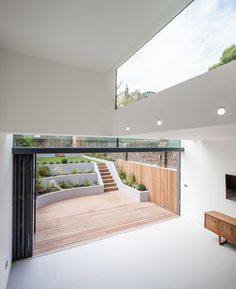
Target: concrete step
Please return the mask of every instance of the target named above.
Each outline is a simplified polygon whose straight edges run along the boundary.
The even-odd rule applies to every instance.
[[[119,189],[117,188],[119,187],[116,186],[112,187],[104,188],[104,192],[116,191]]]

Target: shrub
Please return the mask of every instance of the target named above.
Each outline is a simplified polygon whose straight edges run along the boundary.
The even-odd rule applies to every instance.
[[[55,192],[60,190],[59,187],[54,184],[50,184],[46,187],[45,192],[46,193]]]
[[[67,187],[67,185],[65,181],[59,181],[58,184],[59,187],[63,189],[66,189]]]
[[[137,185],[137,190],[141,191],[145,191],[146,190],[146,186],[143,184],[141,183]]]
[[[80,172],[78,170],[74,169],[71,171],[71,174],[78,174]]]
[[[141,183],[140,184],[136,182],[136,179],[134,174],[133,174],[126,175],[126,173],[122,167],[118,170],[118,172],[119,176],[123,183],[140,191],[144,191],[147,190],[145,185]]]
[[[75,185],[72,181],[68,181],[66,184],[66,188],[71,189],[69,188],[74,188],[75,186]]]
[[[67,182],[63,181],[59,181],[61,182],[58,182],[58,186],[62,189],[66,189],[75,188],[81,186],[77,183],[73,183],[72,181]]]
[[[64,164],[68,163],[68,160],[65,158],[64,157],[61,161],[62,164]]]
[[[31,136],[23,135],[17,135],[19,136],[15,136],[15,146],[18,147],[31,147],[35,146],[35,142]]]
[[[137,183],[136,182],[135,175],[134,174],[129,174],[126,179],[127,180],[127,184],[130,186],[132,186]]]
[[[61,189],[53,183],[51,183],[47,186],[44,186],[42,183],[42,181],[40,177],[37,177],[36,180],[36,191],[38,195],[42,195],[48,193],[58,191]]]
[[[93,186],[94,184],[94,183],[89,181],[85,181],[82,185],[81,183],[81,186]]]
[[[37,168],[37,173],[39,177],[46,177],[50,176],[49,169],[49,167],[44,165],[42,165]]]
[[[36,178],[36,192],[39,196],[40,195],[45,191],[45,188],[42,183],[42,179],[38,176]]]
[[[120,180],[125,180],[126,178],[126,173],[123,169],[122,166],[118,171],[119,177],[122,179]]]

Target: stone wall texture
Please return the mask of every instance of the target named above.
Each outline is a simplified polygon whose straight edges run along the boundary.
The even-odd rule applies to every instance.
[[[107,153],[106,155],[110,157],[114,160],[122,159],[125,160],[147,164],[155,165],[161,167],[171,168],[175,168],[177,167],[177,163],[176,161],[177,157],[176,152],[148,152],[146,153]]]

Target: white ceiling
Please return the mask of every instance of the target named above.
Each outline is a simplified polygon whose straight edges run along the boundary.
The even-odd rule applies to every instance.
[[[0,0],[0,48],[10,50],[21,53],[87,69],[99,72],[105,72],[113,67],[116,68],[142,45],[162,27],[166,23],[188,4],[192,0],[147,0],[143,1],[129,0],[38,0]]]
[[[124,136],[127,137],[145,138],[150,139],[164,139],[185,140],[227,140],[225,139],[230,140],[236,139],[236,124],[229,124],[231,125],[212,126],[187,129],[170,131],[159,132],[155,132],[130,136]]]

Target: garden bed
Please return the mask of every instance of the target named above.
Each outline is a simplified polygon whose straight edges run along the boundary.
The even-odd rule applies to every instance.
[[[65,189],[58,191],[45,194],[37,197],[36,208],[38,209],[45,206],[55,202],[62,201],[68,199],[85,196],[101,194],[104,193],[104,186],[102,185],[96,185],[92,186],[82,187],[75,188]]]
[[[73,163],[78,162],[76,163],[90,162],[90,160],[84,157],[77,157],[69,156],[61,157],[50,156],[46,157],[38,157],[37,159],[37,163],[39,164],[43,164],[58,163],[62,163],[65,158],[68,162],[68,163],[73,162]]]
[[[49,167],[49,173],[51,176],[55,175],[64,175],[72,173],[73,171],[82,172],[89,172],[94,171],[94,163],[92,162],[81,163],[83,162],[79,163],[69,163],[61,164],[63,163],[57,164],[48,164],[45,166]]]
[[[84,196],[104,193],[104,185],[99,173],[99,171],[96,163],[90,162],[88,163],[82,163],[52,164],[42,165],[38,166],[37,175],[36,187],[38,196],[37,199],[37,208],[40,208],[51,203],[71,198]]]
[[[137,201],[141,202],[145,202],[150,201],[150,194],[143,184],[137,184],[135,181],[135,179],[132,175],[131,180],[131,182],[130,183],[139,187],[142,185],[141,188],[142,186],[143,191],[141,191],[122,182],[122,180],[126,179],[126,173],[125,175],[121,173],[121,177],[119,174],[120,174],[120,170],[118,174],[118,172],[117,169],[112,161],[102,160],[102,162],[106,164],[114,179],[116,183],[119,188],[119,192],[120,191],[126,194]],[[95,161],[96,159],[93,157],[88,157],[91,161]]]
[[[53,183],[56,184],[60,183],[61,182],[67,182],[71,183],[82,184],[86,182],[95,183],[97,182],[97,175],[94,171],[93,173],[74,174],[62,175],[54,176],[43,178],[42,177],[42,182],[44,186],[47,186]]]

